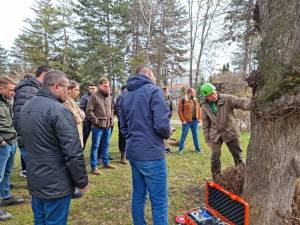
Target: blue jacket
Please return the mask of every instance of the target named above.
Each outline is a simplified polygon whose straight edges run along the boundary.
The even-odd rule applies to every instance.
[[[121,101],[120,116],[120,127],[121,131],[126,137],[126,150],[128,159],[139,160],[157,160],[164,157],[164,148],[163,139],[166,139],[170,137],[170,123],[168,117],[170,113],[164,98],[162,89],[157,86],[145,75],[136,75],[128,79],[126,86],[127,90],[122,97]]]

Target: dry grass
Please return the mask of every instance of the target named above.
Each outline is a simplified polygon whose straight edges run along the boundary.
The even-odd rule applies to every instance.
[[[115,159],[111,162],[119,168],[116,170],[105,170],[101,176],[94,176],[89,173],[89,191],[81,198],[72,201],[69,219],[69,225],[105,225],[126,225],[132,224],[131,219],[131,179],[130,166],[122,165],[118,163],[119,159],[119,154],[117,146],[117,128],[113,133],[111,147],[111,156]],[[193,148],[191,134],[188,135],[186,147],[183,155],[176,155],[177,147],[171,147],[172,152],[166,155],[168,166],[169,198],[169,224],[175,224],[174,220],[175,216],[179,215],[192,208],[198,207],[204,199],[199,187],[204,184],[206,179],[210,179],[210,150],[204,143],[203,135],[200,131],[200,142],[205,154],[200,156]],[[15,162],[16,167],[12,178],[12,182],[16,187],[12,189],[12,193],[26,198],[27,203],[19,206],[8,207],[7,210],[15,216],[12,220],[5,222],[6,225],[22,225],[33,224],[33,216],[30,204],[30,196],[26,188],[26,180],[18,176],[20,169],[19,150]],[[226,146],[224,144],[222,155],[222,164],[223,168],[233,165],[233,160]],[[149,201],[147,201],[146,212],[146,216],[148,224],[152,224],[151,219],[151,211]],[[245,150],[249,139],[248,133],[241,136],[242,149]],[[88,172],[90,171],[89,162],[89,156],[90,142],[84,153],[86,158]],[[181,127],[176,127],[177,128],[172,137],[179,139]]]

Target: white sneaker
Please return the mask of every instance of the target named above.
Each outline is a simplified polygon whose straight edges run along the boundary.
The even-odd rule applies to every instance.
[[[20,171],[20,174],[18,174],[22,177],[26,178],[27,177],[26,174],[26,170]]]

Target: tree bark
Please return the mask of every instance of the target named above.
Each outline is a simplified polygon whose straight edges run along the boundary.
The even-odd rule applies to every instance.
[[[300,0],[258,0],[259,15],[259,23],[262,39],[261,50],[258,69],[259,73],[257,81],[258,85],[254,91],[253,104],[251,115],[251,136],[248,148],[246,167],[246,174],[244,186],[244,196],[246,200],[250,205],[250,220],[252,225],[272,225],[293,224],[288,222],[295,190],[296,179],[300,176],[300,85]]]

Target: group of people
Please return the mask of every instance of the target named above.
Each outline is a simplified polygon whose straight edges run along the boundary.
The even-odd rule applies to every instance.
[[[32,198],[32,207],[34,214],[35,225],[54,224],[67,224],[69,208],[72,196],[86,192],[88,188],[88,179],[83,151],[91,131],[92,141],[90,155],[91,174],[98,175],[102,174],[98,163],[102,161],[102,168],[115,169],[116,167],[110,163],[109,149],[110,139],[114,123],[114,115],[118,116],[119,138],[119,147],[121,154],[121,163],[126,164],[128,159],[131,167],[132,179],[132,216],[134,225],[142,225],[146,224],[144,213],[145,197],[148,192],[151,204],[153,225],[168,225],[168,198],[167,169],[165,157],[165,151],[169,151],[166,142],[172,132],[170,120],[173,108],[172,103],[166,88],[163,89],[156,85],[156,78],[150,67],[144,65],[140,65],[136,68],[135,75],[130,77],[114,103],[110,91],[109,80],[105,77],[100,78],[98,85],[90,84],[88,88],[89,93],[82,96],[79,107],[75,100],[79,97],[79,84],[75,81],[69,80],[65,74],[48,66],[39,67],[36,72],[36,77],[26,77],[16,85],[14,81],[8,77],[0,77],[0,192],[3,206],[21,204],[25,199],[10,195],[10,179],[16,147],[16,138],[21,152],[22,166],[22,175],[27,177],[28,188]],[[233,96],[218,93],[212,84],[206,83],[201,88],[201,93],[206,99],[201,106],[196,97],[195,90],[191,88],[187,90],[187,94],[184,98],[179,100],[178,112],[182,125],[182,133],[178,152],[182,154],[187,134],[191,127],[196,152],[203,153],[198,140],[198,126],[202,121],[206,143],[212,148],[212,174],[214,179],[221,171],[220,155],[222,142],[225,142],[233,156],[236,165],[243,163],[237,133],[234,127],[234,108],[250,109],[250,99],[239,99]],[[0,210],[0,220],[6,220],[12,217],[6,210]],[[9,101],[14,95],[13,111]]]

